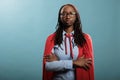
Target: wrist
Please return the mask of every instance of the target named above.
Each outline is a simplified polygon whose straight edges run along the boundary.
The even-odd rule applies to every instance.
[[[76,60],[73,60],[73,68],[77,67],[76,66]]]

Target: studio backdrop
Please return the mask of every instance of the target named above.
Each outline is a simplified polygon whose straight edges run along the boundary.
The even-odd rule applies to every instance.
[[[120,0],[0,0],[0,80],[41,80],[42,78],[42,61],[44,49],[45,41],[48,35],[54,32],[57,23],[58,17],[58,12],[61,6],[68,3],[72,4],[76,6],[80,14],[83,28],[83,31],[91,35],[93,42],[94,53],[95,59],[95,80],[120,80],[120,61],[119,63],[120,55],[120,4]]]

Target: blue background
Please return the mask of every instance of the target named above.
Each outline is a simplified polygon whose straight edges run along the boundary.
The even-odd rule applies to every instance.
[[[98,80],[120,80],[120,64],[119,60],[120,56],[120,35],[119,37],[120,31],[120,0],[0,0],[0,80],[41,80],[42,78],[42,59],[44,48],[45,41],[47,36],[55,31],[55,27],[57,23],[58,12],[60,7],[64,4],[69,3],[73,4],[77,7],[81,17],[83,27],[83,31],[90,34],[93,40],[94,53],[95,57],[95,79]]]

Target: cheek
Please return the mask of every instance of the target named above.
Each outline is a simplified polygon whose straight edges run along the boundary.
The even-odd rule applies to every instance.
[[[65,18],[60,17],[61,22],[65,22]]]
[[[74,19],[75,22],[76,20],[76,16],[72,19]]]
[[[73,18],[72,22],[73,20],[73,24],[76,20],[76,18]]]

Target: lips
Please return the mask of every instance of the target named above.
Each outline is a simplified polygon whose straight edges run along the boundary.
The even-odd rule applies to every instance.
[[[72,24],[73,23],[69,20],[68,20],[64,22],[66,26],[67,28],[67,26],[71,26]]]
[[[64,25],[67,26],[72,26],[74,22],[72,19],[64,19],[63,22]]]
[[[71,23],[71,20],[66,20],[65,22],[67,23]]]

